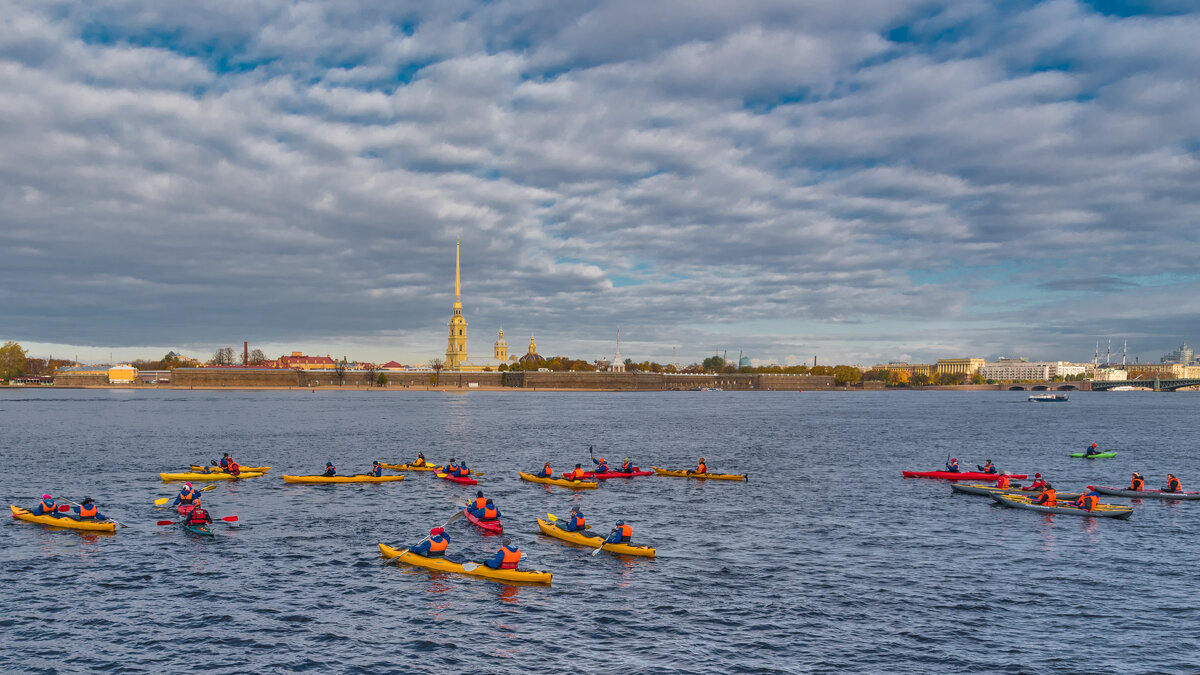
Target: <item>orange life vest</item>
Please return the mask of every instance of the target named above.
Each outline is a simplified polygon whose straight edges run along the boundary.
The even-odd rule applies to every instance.
[[[226,471],[231,474],[236,476],[240,474],[240,466],[235,462],[231,459],[227,467]]]
[[[182,503],[189,503],[195,500],[197,496],[197,491],[193,488],[188,488],[184,491],[181,491],[179,497]]]
[[[486,507],[485,505],[482,515],[479,519],[486,521],[497,520],[497,511],[494,506],[492,507]]]
[[[411,465],[417,467],[425,466],[426,462],[423,458],[419,458],[414,461]]]
[[[1144,486],[1144,480],[1136,477],[1131,479],[1131,483],[1129,489],[1135,491],[1142,491]]]
[[[1167,491],[1172,492],[1182,492],[1182,487],[1179,479],[1172,477],[1168,482],[1167,487]]]
[[[94,503],[90,505],[80,505],[79,510],[79,516],[82,518],[93,518],[97,515],[98,510]]]
[[[624,525],[617,526],[616,529],[620,535],[623,542],[629,541],[631,539],[633,528],[627,524],[622,524]]]
[[[1085,495],[1080,498],[1080,508],[1090,511],[1094,510],[1099,501],[1097,497],[1093,495]]]
[[[626,462],[622,464],[622,465],[619,471],[622,473],[630,473],[634,471],[634,468],[631,462]]]
[[[580,514],[576,513],[577,514],[573,514],[570,522],[574,526],[575,530],[582,530],[586,529],[586,521],[584,517]]]
[[[566,478],[570,480],[580,480],[584,478],[584,472],[581,468],[577,468],[567,474]]]
[[[44,514],[47,515],[55,512],[57,508],[56,503],[52,500],[42,500],[41,503],[42,509]]]
[[[1009,479],[1007,475],[1002,475],[996,483],[996,487],[1002,489],[1008,488],[1009,484]]]
[[[704,474],[707,473],[707,467],[705,463],[701,462],[698,466],[696,473]]]
[[[510,548],[504,545],[500,550],[503,554],[503,558],[500,564],[500,569],[517,569],[520,560],[522,555],[516,547]]]
[[[1039,497],[1039,501],[1042,497],[1046,497],[1045,501],[1041,501],[1041,505],[1051,507],[1056,507],[1056,491],[1053,489],[1045,489]]]
[[[482,497],[477,497],[471,505],[475,510],[484,509],[486,505],[486,499]]]
[[[440,536],[436,538],[430,538],[430,556],[441,555],[445,552],[448,547],[448,540]]]

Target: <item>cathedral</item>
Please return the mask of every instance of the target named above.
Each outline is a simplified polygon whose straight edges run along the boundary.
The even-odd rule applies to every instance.
[[[509,363],[508,348],[502,328],[494,345],[493,359],[472,359],[468,357],[466,329],[468,325],[464,317],[461,299],[460,268],[460,242],[456,242],[455,279],[455,294],[451,318],[448,327],[449,331],[447,348],[443,368],[448,371],[472,372],[497,371],[500,365]]]

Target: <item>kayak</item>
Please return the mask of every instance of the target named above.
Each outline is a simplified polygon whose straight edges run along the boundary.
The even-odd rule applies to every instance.
[[[398,471],[436,471],[437,467],[428,465],[424,466],[416,466],[409,464],[393,464],[381,463],[381,466],[386,469]]]
[[[261,472],[251,472],[243,471],[237,476],[227,473],[222,473],[218,472],[210,473],[186,472],[182,473],[160,473],[160,476],[163,481],[195,481],[199,482],[219,480],[244,479],[258,477],[265,475]]]
[[[1195,500],[1200,499],[1200,492],[1181,492],[1177,493],[1167,492],[1160,490],[1146,490],[1136,491],[1127,489],[1102,486],[1088,486],[1092,489],[1099,493],[1111,496],[1115,496],[1135,498],[1155,498],[1181,500]]]
[[[643,471],[638,467],[634,467],[634,471],[630,472],[609,471],[604,473],[584,472],[584,478],[606,479],[613,478],[625,478],[645,476],[650,476],[655,474],[651,471]]]
[[[451,476],[447,474],[435,474],[440,478],[453,482],[466,485],[475,485],[479,482],[475,479],[466,477]]]
[[[405,479],[404,475],[384,475],[380,476],[366,475],[327,476],[313,475],[282,475],[283,481],[290,483],[371,483],[400,481]]]
[[[35,515],[30,511],[11,504],[12,517],[24,521],[71,529],[92,531],[115,532],[117,523],[110,521],[82,520],[75,520],[69,517],[58,517],[43,515]]]
[[[1040,493],[1040,489],[1034,490],[1024,490],[1017,488],[1000,489],[992,485],[951,483],[952,491],[961,493],[988,496],[995,494],[1026,495],[1036,495]],[[1056,496],[1060,499],[1074,499],[1079,497],[1083,493],[1066,493],[1058,492]]]
[[[558,478],[550,478],[540,477],[530,473],[522,472],[518,472],[521,479],[532,482],[559,486],[574,489],[593,489],[598,488],[598,482],[592,481],[575,481]]]
[[[915,477],[954,480],[966,480],[995,481],[999,480],[1001,474],[993,474],[978,472],[958,472],[936,471],[902,471],[903,477]],[[1027,474],[1007,474],[1009,478],[1018,480],[1028,478]]]
[[[1128,519],[1132,513],[1132,508],[1112,505],[1100,504],[1092,511],[1061,504],[1053,507],[1033,504],[1027,497],[1013,495],[993,494],[993,499],[1002,505],[1015,508],[1038,511],[1045,513],[1071,515],[1089,517],[1102,517],[1120,519]]]
[[[204,473],[223,473],[225,472],[217,467],[209,467],[198,465],[193,465],[190,467],[193,472]],[[240,469],[241,473],[251,472],[266,473],[273,467],[267,466],[259,467],[241,466]]]
[[[1087,455],[1086,453],[1071,453],[1067,456],[1074,458],[1109,458],[1117,456],[1117,452],[1102,452],[1091,455]]]
[[[183,530],[189,533],[202,536],[215,536],[215,533],[209,529],[206,525],[196,525],[182,524],[181,526]]]
[[[418,555],[407,550],[394,548],[381,543],[379,547],[382,555],[388,559],[396,558],[401,562],[418,567],[441,572],[447,572],[472,576],[498,581],[543,584],[551,584],[552,576],[550,572],[530,570],[493,569],[483,564],[469,563],[473,566],[469,569],[462,563],[458,563],[442,558],[434,558]]]
[[[707,480],[729,480],[742,481],[747,480],[747,474],[711,474],[713,473],[700,474],[683,470],[668,470],[652,466],[653,470],[657,475],[675,477],[683,477]]]
[[[600,547],[605,538],[597,536],[566,531],[549,522],[538,518],[537,522],[542,533],[570,543],[594,549]],[[625,555],[647,557],[655,557],[656,550],[650,547],[625,544],[604,543],[602,547],[605,551]]]
[[[194,508],[194,504],[186,504],[182,503],[177,505],[176,509],[179,514],[186,515],[190,514]]]
[[[488,532],[499,534],[503,533],[502,525],[499,520],[489,521],[482,520],[473,515],[469,510],[464,509],[464,514],[467,520],[473,524]]]

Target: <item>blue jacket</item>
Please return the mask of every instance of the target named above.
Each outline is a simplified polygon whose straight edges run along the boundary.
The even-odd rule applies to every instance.
[[[484,513],[484,509],[480,508],[479,509],[471,507],[468,508],[472,516],[477,517],[475,518],[483,519]],[[493,508],[496,512],[494,520],[499,520],[502,514],[493,504]]]
[[[37,516],[46,515],[55,517],[59,517],[56,510],[54,511],[46,511],[43,506],[43,504],[40,500],[37,505],[30,512]]]
[[[610,534],[605,541],[607,543],[622,543],[622,536],[620,530],[614,529]]]
[[[482,563],[493,569],[499,569],[504,559],[504,550],[501,549],[490,559]],[[514,547],[511,551],[518,552]]]
[[[374,464],[370,475],[378,477],[382,475],[382,465]]]
[[[607,467],[607,462],[603,463],[593,457],[592,459],[593,463],[597,465],[595,473],[604,473],[610,470],[608,466]]]
[[[582,513],[578,513],[572,515],[567,521],[563,528],[564,529],[571,532],[580,531],[586,529],[586,525],[582,527],[578,525],[578,516],[582,516]]]
[[[538,477],[543,477],[548,478],[553,477],[552,471],[548,470],[544,467],[535,475]]]
[[[451,541],[447,532],[442,534],[429,537],[416,546],[410,548],[409,550],[419,555],[428,556],[431,549],[431,542],[435,540],[440,541],[445,540],[447,544]]]

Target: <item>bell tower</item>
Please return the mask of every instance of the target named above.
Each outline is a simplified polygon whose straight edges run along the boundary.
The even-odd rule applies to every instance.
[[[447,348],[444,368],[448,370],[456,370],[467,358],[466,345],[467,341],[466,332],[467,323],[463,315],[460,288],[460,240],[456,240],[455,283],[455,297],[452,316],[448,326],[449,331]]]
[[[498,340],[494,344],[494,359],[502,363],[506,363],[508,360],[508,345],[504,338],[504,333],[502,329],[499,332]]]

